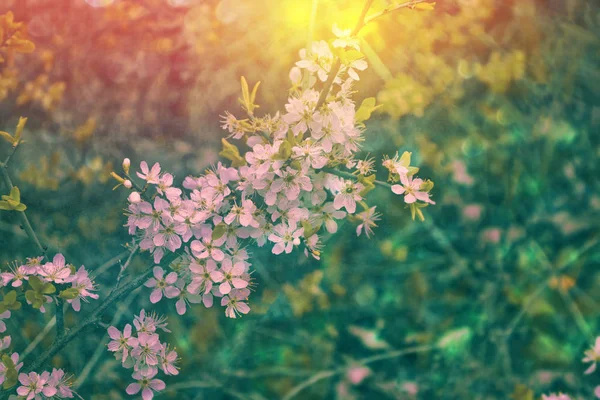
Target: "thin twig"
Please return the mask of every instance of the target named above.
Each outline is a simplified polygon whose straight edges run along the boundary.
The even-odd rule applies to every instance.
[[[321,171],[335,175],[343,178],[350,179],[357,181],[358,177],[355,175],[351,173],[344,171],[337,170],[333,168],[330,168],[326,167],[321,169]],[[373,183],[376,185],[389,189],[391,189],[391,185],[389,183],[377,180],[376,179]]]
[[[25,212],[26,211],[20,211],[19,214],[22,221],[23,227],[30,239],[34,242],[46,259],[48,259],[45,247],[43,247],[38,237],[33,229]],[[7,165],[4,163],[0,163],[0,173],[6,186],[7,186],[9,191],[13,190],[13,185],[7,170]]]
[[[376,19],[391,13],[407,7],[412,7],[420,3],[426,2],[426,0],[416,0],[410,1],[405,3],[397,4],[387,7],[381,11],[373,14],[365,18],[363,26],[368,24]]]
[[[109,294],[109,296],[119,287],[120,283],[121,280],[126,270],[134,256],[139,248],[139,244],[135,243],[132,248],[128,257],[126,261],[121,267],[118,276],[117,276],[115,285]]]
[[[16,145],[14,145],[11,152],[10,152],[8,156],[5,160],[3,164],[4,166],[4,168],[8,168],[8,166],[9,162],[16,152],[17,148],[18,148],[18,144]]]
[[[112,258],[97,268],[93,270],[95,278],[97,278],[113,266],[117,264],[120,260],[127,256],[130,252],[130,249],[129,251],[125,251]]]

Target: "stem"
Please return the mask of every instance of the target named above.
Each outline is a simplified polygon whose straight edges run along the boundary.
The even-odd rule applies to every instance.
[[[348,366],[344,366],[336,369],[321,371],[311,376],[311,377],[292,388],[283,398],[283,400],[290,400],[295,397],[304,389],[324,379],[330,378],[330,377],[341,374],[348,370]],[[434,350],[437,346],[426,345],[428,346],[419,346],[408,348],[401,350],[395,350],[382,354],[361,359],[357,361],[357,365],[364,365],[383,360],[397,358],[406,355]]]
[[[42,245],[31,225],[25,211],[20,211],[19,213],[22,221],[23,227],[29,237],[36,245],[45,257],[48,260],[46,249]],[[7,186],[9,191],[12,190],[13,186],[12,182],[8,173],[7,166],[6,162],[4,163],[0,163],[0,173],[6,186]]]
[[[56,337],[55,341],[59,340],[63,335],[64,333],[64,313],[63,300],[57,296],[55,309],[56,323]]]
[[[15,154],[19,144],[17,142],[17,144],[13,146],[12,151],[11,151],[6,159],[3,164],[4,168],[8,168],[8,164],[11,159],[14,155]]]
[[[425,0],[414,0],[408,2],[389,6],[379,12],[373,14],[366,18],[365,18],[363,27],[369,23],[378,18],[403,8],[411,7],[417,4],[422,3],[427,1]]]
[[[322,168],[321,171],[344,178],[348,179],[352,179],[356,181],[358,181],[358,177],[355,175],[351,173],[334,169],[335,168],[329,168],[325,167],[327,168]],[[391,185],[389,183],[377,180],[376,181],[375,179],[374,184],[388,189],[391,189]]]

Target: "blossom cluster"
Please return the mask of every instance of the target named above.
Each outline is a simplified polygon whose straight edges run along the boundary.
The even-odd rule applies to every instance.
[[[111,340],[108,345],[108,350],[114,352],[116,359],[120,361],[125,368],[133,368],[132,378],[137,382],[132,383],[126,388],[126,392],[131,395],[135,395],[141,391],[142,399],[147,400],[152,399],[155,392],[164,390],[166,386],[164,382],[156,377],[161,370],[165,375],[177,375],[179,372],[176,366],[177,358],[177,352],[166,343],[162,343],[157,331],[169,332],[165,318],[159,317],[154,314],[147,314],[143,309],[139,315],[134,317],[133,324],[135,328],[135,335],[130,324],[126,324],[122,332],[112,325],[107,329]]]
[[[16,291],[23,291],[25,301],[34,308],[45,312],[45,305],[54,301],[59,298],[71,304],[72,308],[76,311],[80,311],[82,299],[86,302],[88,298],[97,299],[98,295],[94,292],[95,286],[84,266],[77,269],[73,266],[66,263],[63,254],[56,254],[51,261],[43,262],[43,257],[29,258],[25,264],[14,264],[9,271],[0,273],[0,286],[11,290],[3,293],[3,297],[0,303],[0,333],[4,333],[7,329],[4,320],[11,318],[12,312],[21,308],[21,298]],[[22,398],[29,399],[56,398],[72,398],[73,394],[70,388],[70,379],[62,369],[55,369],[39,373],[35,372],[19,373],[23,365],[19,360],[19,354],[15,352],[10,353],[5,351],[11,346],[11,335],[0,338],[0,384],[8,388],[20,383],[17,389],[17,394]],[[61,290],[53,297],[57,290]]]
[[[88,301],[88,298],[97,299],[99,294],[94,293],[95,285],[84,266],[77,269],[72,265],[66,264],[64,256],[60,253],[55,255],[52,261],[42,263],[43,257],[29,258],[25,264],[17,264],[10,268],[9,272],[0,273],[0,287],[23,288],[23,284],[27,282],[32,289],[25,292],[25,298],[27,303],[45,313],[45,304],[53,301],[51,294],[55,293],[57,285],[65,290],[60,291],[58,296],[69,303],[76,312],[81,310],[81,301]],[[5,304],[7,297],[12,296],[10,291],[5,297]],[[5,308],[0,307],[3,313]],[[14,295],[16,301],[16,291]]]
[[[345,219],[358,222],[357,234],[371,235],[380,215],[366,203],[366,196],[376,185],[374,160],[357,158],[363,140],[364,122],[376,107],[373,99],[366,99],[358,109],[352,98],[354,82],[360,79],[358,73],[368,67],[358,43],[349,32],[335,27],[336,38],[331,44],[321,41],[300,52],[300,59],[289,73],[292,86],[284,112],[258,117],[254,115],[257,84],[251,91],[242,77],[242,105],[249,117],[241,120],[229,113],[224,116],[223,125],[231,138],[240,140],[246,151],[242,154],[237,146],[224,139],[221,156],[231,161],[231,167],[219,163],[203,175],[186,177],[181,188],[174,186],[174,177],[157,163],[151,167],[143,160],[136,176],[145,182],[137,186],[129,172],[131,164],[128,158],[123,163],[125,178],[112,174],[124,186],[133,190],[129,197],[128,222],[129,233],[139,237],[140,248],[151,252],[157,265],[169,251],[183,257],[168,274],[157,266],[151,279],[145,285],[153,289],[150,300],[154,303],[164,297],[177,299],[177,311],[184,314],[187,303],[203,302],[206,307],[212,306],[214,297],[219,297],[228,317],[247,313],[250,309],[246,302],[251,281],[248,245],[270,246],[273,254],[290,253],[299,246],[318,260],[324,236],[337,232],[339,222]],[[415,177],[418,168],[410,167],[410,152],[383,161],[383,166],[388,169],[392,192],[401,195],[413,214],[423,218],[420,208],[434,203],[428,195],[434,184]],[[357,204],[365,210],[357,212]]]
[[[19,383],[22,385],[17,388],[17,393],[20,397],[27,400],[40,399],[73,398],[74,396],[70,386],[69,378],[62,369],[54,369],[51,373],[46,371],[40,374],[33,372],[27,374],[23,373],[19,374]]]

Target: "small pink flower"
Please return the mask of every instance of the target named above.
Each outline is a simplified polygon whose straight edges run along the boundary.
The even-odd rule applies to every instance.
[[[349,214],[353,214],[356,210],[356,202],[362,200],[362,196],[360,196],[360,192],[365,188],[362,184],[349,180],[345,180],[341,179],[340,182],[339,192],[335,196],[333,204],[336,210],[343,208],[345,208]]]
[[[218,262],[222,261],[224,259],[225,255],[223,251],[220,248],[224,243],[226,239],[225,235],[213,241],[210,237],[211,236],[202,238],[202,241],[196,240],[192,241],[190,247],[193,255],[201,259],[209,257]]]
[[[367,210],[363,211],[355,216],[362,222],[357,226],[356,232],[358,237],[362,233],[363,229],[368,239],[373,233],[372,227],[377,227],[376,221],[380,220],[381,215],[375,211],[376,207],[375,205]]]
[[[250,307],[245,302],[249,295],[250,291],[247,289],[234,289],[228,296],[224,296],[221,300],[221,305],[226,307],[226,316],[230,318],[236,318],[238,314],[246,314],[250,311]]]
[[[248,286],[248,280],[244,277],[245,269],[245,262],[238,262],[234,264],[230,258],[226,258],[222,264],[221,271],[213,271],[210,275],[214,282],[219,282],[224,281],[219,287],[220,294],[227,295],[233,289],[231,288],[242,289]]]
[[[179,371],[175,365],[178,356],[175,350],[168,350],[166,346],[161,350],[160,357],[160,365],[164,373],[168,375],[178,375]]]
[[[423,180],[419,178],[414,179],[406,175],[400,175],[401,184],[392,185],[391,189],[393,193],[400,195],[404,194],[404,199],[405,203],[410,204],[414,203],[418,200],[422,201],[426,203],[435,204],[429,197],[429,193],[420,190],[421,185],[423,184]]]
[[[17,394],[26,398],[26,400],[31,400],[38,397],[41,392],[47,397],[51,397],[55,395],[57,391],[55,387],[47,386],[46,384],[50,375],[47,371],[40,375],[34,372],[30,372],[29,374],[21,373],[18,377],[21,386],[17,390]]]
[[[178,299],[176,303],[176,310],[179,315],[183,315],[187,310],[187,304],[192,303],[196,304],[202,302],[202,297],[197,294],[192,294],[185,290],[184,289],[185,285],[185,281],[183,279],[179,279],[175,284],[179,291],[178,296],[177,294]]]
[[[149,370],[145,372],[139,371],[134,372],[132,376],[137,382],[130,384],[126,389],[127,394],[134,395],[141,391],[142,391],[142,400],[149,400],[153,398],[155,392],[161,391],[165,389],[166,385],[162,380],[157,379],[153,379],[157,372],[156,370]]]
[[[129,324],[127,324],[124,329],[122,334],[119,330],[112,326],[108,327],[108,333],[111,339],[113,339],[108,345],[108,350],[112,352],[122,352],[122,362],[125,362],[129,354],[130,350],[138,345],[138,339],[131,336],[132,332],[132,326]]]
[[[65,265],[65,257],[61,254],[56,254],[52,262],[47,263],[42,266],[39,270],[39,275],[43,277],[48,281],[59,283],[65,283],[71,274],[71,269]]]
[[[162,299],[163,293],[168,298],[176,297],[179,293],[179,289],[172,285],[177,281],[178,276],[176,272],[171,272],[164,278],[164,270],[160,267],[157,266],[153,268],[154,278],[150,278],[144,285],[150,288],[156,288],[151,292],[150,299],[151,303],[156,303]]]
[[[303,234],[304,230],[303,228],[297,228],[294,223],[292,226],[282,222],[273,228],[273,233],[268,236],[268,239],[275,244],[272,250],[273,254],[281,254],[282,252],[291,253],[294,246],[300,244],[300,238]]]
[[[154,366],[158,365],[158,354],[162,348],[158,334],[154,333],[148,333],[138,332],[138,346],[131,351],[131,356],[137,360],[136,366]]]
[[[148,165],[145,161],[141,161],[140,167],[143,173],[137,172],[138,177],[146,181],[150,184],[159,184],[159,177],[161,170],[160,163],[155,163],[150,171]]]

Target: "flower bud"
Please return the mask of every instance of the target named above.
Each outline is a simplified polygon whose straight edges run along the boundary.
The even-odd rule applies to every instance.
[[[132,187],[132,182],[129,180],[125,180],[123,183],[123,184],[126,188],[131,189]]]
[[[131,163],[129,158],[125,158],[123,161],[122,165],[123,169],[126,174],[129,174],[129,170]]]
[[[141,201],[141,197],[139,193],[134,191],[128,197],[128,201],[131,203],[136,203]]]

